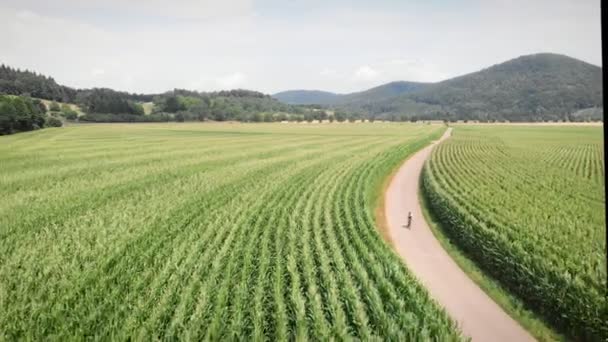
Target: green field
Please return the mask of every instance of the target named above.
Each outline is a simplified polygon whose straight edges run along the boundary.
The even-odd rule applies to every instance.
[[[424,171],[423,188],[430,207],[449,237],[486,271],[538,313],[571,337],[600,340],[608,336],[606,325],[608,314],[606,298],[606,239],[603,137],[601,127],[568,127],[458,126],[453,133],[453,137],[435,149]]]
[[[0,340],[51,338],[57,340],[92,338],[149,340],[153,339],[326,340],[330,339],[457,340],[461,337],[444,312],[436,306],[376,230],[374,211],[383,181],[406,157],[443,133],[443,126],[404,124],[299,125],[295,124],[190,124],[88,125],[65,127],[0,137]]]

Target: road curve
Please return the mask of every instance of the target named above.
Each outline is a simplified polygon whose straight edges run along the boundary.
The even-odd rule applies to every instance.
[[[423,216],[418,196],[420,175],[424,164],[431,152],[434,145],[450,136],[452,128],[448,128],[440,140],[416,153],[404,163],[393,177],[385,194],[385,214],[388,232],[392,240],[394,247],[409,269],[427,289],[431,295],[459,325],[464,335],[470,337],[474,341],[534,341],[533,337],[508,315],[480,288],[468,277],[437,241]],[[411,228],[406,228],[408,211],[411,211],[413,218]]]

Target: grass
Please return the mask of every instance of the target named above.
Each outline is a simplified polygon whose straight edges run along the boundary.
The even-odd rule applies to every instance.
[[[443,132],[442,126],[406,124],[224,124],[170,123],[166,124],[91,124],[49,129],[0,137],[0,327],[0,339],[61,340],[81,339],[306,340],[461,340],[455,325],[405,267],[376,230],[374,212],[383,181],[403,160]]]

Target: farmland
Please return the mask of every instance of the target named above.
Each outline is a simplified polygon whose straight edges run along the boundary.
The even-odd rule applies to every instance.
[[[606,307],[606,239],[603,140],[601,127],[566,127],[462,126],[455,129],[453,137],[438,147],[427,164],[423,175],[423,189],[431,210],[440,221],[445,232],[464,252],[512,293],[522,299],[527,305],[571,337],[600,340],[608,336],[605,323],[608,319]]]
[[[442,125],[376,124],[325,125],[267,124],[193,124],[87,125],[48,129],[0,138],[0,339],[65,339],[85,337],[107,339],[211,339],[326,340],[330,339],[457,340],[461,338],[452,321],[429,297],[377,232],[374,211],[383,181],[405,158],[444,132]]]

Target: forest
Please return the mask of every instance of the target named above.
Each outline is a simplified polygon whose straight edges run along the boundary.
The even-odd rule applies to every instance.
[[[337,94],[315,90],[294,90],[277,93],[272,96],[284,102],[294,104],[318,104],[330,109],[337,109],[383,120],[417,119],[446,120],[477,120],[485,122],[503,121],[518,122],[566,121],[598,121],[603,119],[603,94],[602,68],[564,55],[548,53],[540,53],[516,58],[475,72],[433,83],[422,83],[401,81],[387,83],[364,91],[347,94]]]
[[[3,135],[33,130],[49,126],[61,126],[61,121],[54,117],[47,117],[46,112],[46,107],[40,100],[17,96],[5,95],[0,95],[0,135]]]
[[[318,106],[306,106],[285,104],[265,94],[255,91],[240,89],[211,92],[200,92],[181,89],[176,89],[159,94],[137,94],[112,90],[107,88],[76,89],[58,84],[53,78],[26,70],[15,69],[3,64],[0,68],[0,94],[19,96],[26,102],[31,98],[75,104],[84,111],[84,115],[78,117],[61,110],[62,116],[68,120],[78,119],[83,122],[129,122],[204,121],[208,120],[221,121],[265,122],[282,121],[308,121],[329,119],[326,111],[318,109]],[[153,103],[152,113],[145,113],[143,103]],[[347,115],[338,114],[336,119],[347,120]],[[32,121],[28,127],[42,127]],[[47,109],[40,107],[44,114]],[[351,116],[351,121],[356,118]]]

